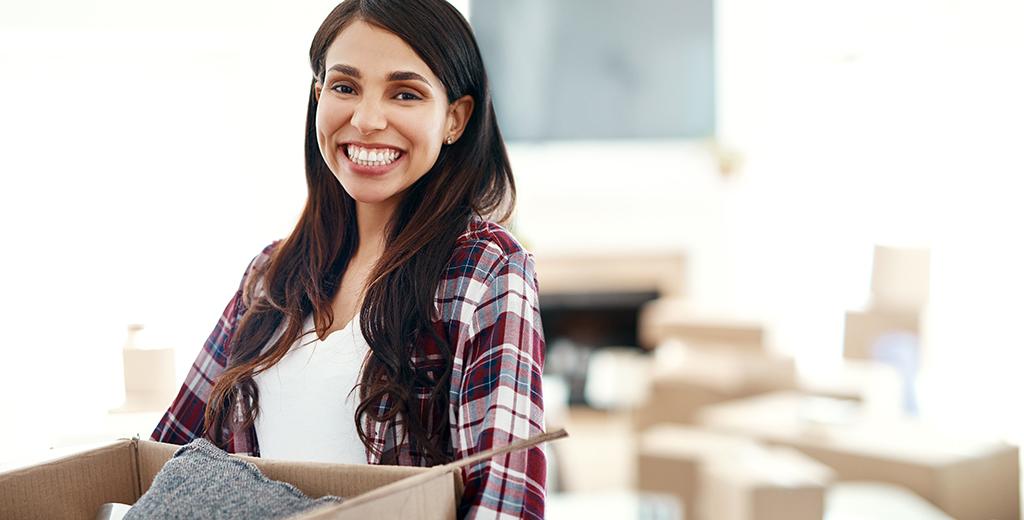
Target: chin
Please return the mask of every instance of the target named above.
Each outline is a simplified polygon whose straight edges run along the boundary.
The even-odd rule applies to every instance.
[[[395,194],[392,190],[385,190],[368,188],[363,186],[347,186],[343,184],[343,189],[357,202],[365,204],[375,204],[387,201],[392,198]]]
[[[364,204],[376,204],[384,202],[389,200],[392,198],[389,196],[362,196],[352,195],[352,198],[358,202]]]

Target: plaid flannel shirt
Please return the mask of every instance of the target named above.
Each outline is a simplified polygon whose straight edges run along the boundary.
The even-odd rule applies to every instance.
[[[544,346],[533,257],[502,226],[473,217],[468,230],[459,239],[436,293],[435,304],[440,316],[434,327],[454,349],[447,419],[451,437],[450,454],[459,459],[541,433],[545,426],[542,396]],[[546,457],[540,445],[503,455],[463,468],[464,492],[458,511],[458,518],[543,518],[546,487]],[[227,364],[229,342],[251,299],[244,291],[248,277],[268,261],[279,241],[273,242],[250,262],[239,286],[193,364],[178,394],[150,437],[154,440],[182,445],[203,434],[203,417],[212,386]],[[393,452],[399,465],[422,466],[428,465],[420,450],[403,436],[401,420],[388,425],[364,423],[375,450],[367,449],[368,464],[381,464],[381,453]],[[228,452],[260,456],[255,429],[228,428]],[[442,369],[438,346],[430,339],[423,341],[423,356],[411,356],[414,369],[426,371],[429,378]],[[433,417],[427,410],[428,388],[416,388],[422,417]],[[387,411],[391,405],[384,399],[378,410]]]

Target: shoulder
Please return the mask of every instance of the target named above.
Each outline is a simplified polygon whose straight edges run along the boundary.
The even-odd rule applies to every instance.
[[[509,230],[496,223],[474,217],[465,232],[456,241],[455,247],[439,288],[438,300],[442,307],[459,307],[446,309],[442,314],[450,317],[458,316],[501,293],[507,292],[504,288],[510,284],[520,284],[532,287],[531,294],[536,292],[536,280],[533,256]]]
[[[506,254],[510,254],[525,251],[525,249],[509,230],[497,223],[474,216],[470,221],[466,231],[456,241],[457,246],[479,245],[492,246]]]
[[[449,266],[449,271],[463,274],[472,273],[475,278],[481,281],[492,278],[497,275],[500,269],[511,264],[520,268],[528,268],[532,273],[533,263],[533,256],[509,230],[497,223],[473,216],[465,233],[458,237]]]
[[[273,257],[283,243],[284,239],[279,239],[271,242],[252,258],[243,275],[240,289],[242,293],[242,301],[245,308],[251,306],[253,293],[259,294],[262,289],[262,276]]]
[[[283,239],[278,239],[265,246],[251,261],[247,269],[247,273],[253,271],[257,271],[263,268],[268,264],[279,247],[283,243]]]

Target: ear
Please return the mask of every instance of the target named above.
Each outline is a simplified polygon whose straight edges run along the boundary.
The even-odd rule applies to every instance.
[[[449,104],[444,137],[451,136],[453,140],[458,140],[464,131],[473,112],[474,104],[474,100],[471,95],[466,95]]]
[[[314,81],[314,90],[315,98],[316,102],[319,102],[320,94],[321,96],[322,84],[318,81]]]

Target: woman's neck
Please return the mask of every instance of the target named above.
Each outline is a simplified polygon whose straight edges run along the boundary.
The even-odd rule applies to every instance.
[[[356,202],[356,214],[359,233],[359,242],[355,255],[360,258],[375,261],[383,252],[385,241],[385,230],[397,205],[388,200],[383,202],[371,204],[367,203]]]

